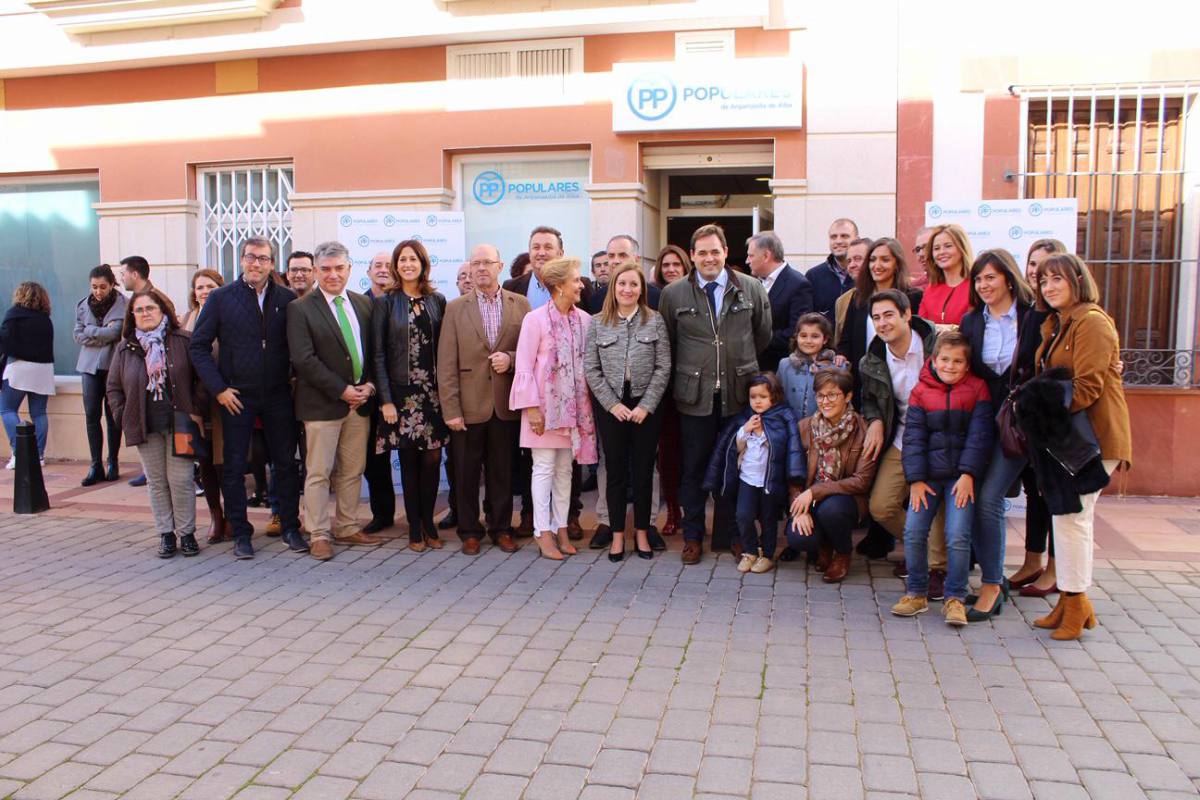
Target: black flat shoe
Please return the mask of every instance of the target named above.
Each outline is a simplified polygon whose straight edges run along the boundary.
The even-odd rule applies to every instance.
[[[613,538],[613,533],[610,526],[601,523],[597,525],[588,545],[590,549],[603,549],[608,547],[612,544]]]
[[[235,542],[233,551],[235,559],[242,560],[246,560],[253,559],[255,556],[253,547],[250,541],[249,537],[243,539],[239,537]]]
[[[185,557],[192,557],[198,555],[200,551],[197,541],[194,534],[187,534],[180,537],[180,552]]]
[[[119,465],[115,462],[110,462],[104,476],[104,480],[110,482],[118,481],[120,476],[119,471]]]
[[[310,547],[301,534],[297,531],[286,531],[282,536],[282,540],[292,552],[304,553],[309,552]]]
[[[362,533],[373,534],[393,526],[394,522],[390,520],[374,518],[362,528]]]
[[[251,507],[264,507],[268,504],[264,494],[256,492],[247,498],[247,505]]]
[[[784,562],[791,562],[796,560],[798,556],[798,552],[791,547],[787,547],[779,554],[778,560]]]
[[[157,553],[158,557],[164,559],[173,557],[177,553],[176,542],[176,538],[173,532],[169,533],[160,533],[160,544]]]
[[[88,472],[81,482],[81,487],[88,487],[96,484],[104,480],[103,469],[102,465],[98,462],[92,464]]]
[[[646,550],[642,550],[635,545],[635,552],[639,558],[648,560],[653,558],[654,553],[654,549]]]
[[[457,515],[452,511],[436,524],[439,530],[446,530],[458,527]]]
[[[666,543],[659,533],[656,527],[651,526],[647,532],[648,542],[652,551],[666,551]]]

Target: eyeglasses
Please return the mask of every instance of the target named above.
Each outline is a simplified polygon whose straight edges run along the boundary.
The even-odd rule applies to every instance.
[[[474,269],[489,267],[495,264],[502,263],[502,262],[495,260],[474,260],[469,262],[469,266]]]
[[[912,252],[917,255],[919,255],[925,251],[925,245],[917,245],[913,247]]]
[[[289,267],[287,272],[302,274],[309,274],[315,271],[311,268],[297,267]],[[261,261],[258,263],[262,263]]]
[[[274,260],[273,256],[267,255],[261,255],[257,256],[247,253],[242,256],[243,263],[251,264],[256,263],[261,266],[266,266],[272,264]]]
[[[149,315],[153,313],[160,312],[160,309],[156,306],[148,306],[144,307],[140,307],[132,309],[132,313],[138,315]]]
[[[844,392],[837,392],[835,393],[827,393],[817,394],[815,398],[818,403],[832,403],[846,396]]]

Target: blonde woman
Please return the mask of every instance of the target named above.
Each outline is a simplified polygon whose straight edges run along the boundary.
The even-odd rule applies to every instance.
[[[970,307],[970,283],[968,274],[973,260],[972,247],[965,231],[961,226],[951,224],[934,227],[930,238],[928,258],[930,266],[929,282],[918,310],[918,315],[940,327],[958,326]]]

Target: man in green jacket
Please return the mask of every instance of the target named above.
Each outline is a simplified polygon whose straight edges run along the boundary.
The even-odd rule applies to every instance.
[[[862,387],[862,413],[868,424],[863,457],[878,456],[878,467],[869,502],[870,516],[896,539],[902,538],[909,500],[909,488],[901,462],[902,443],[909,396],[919,380],[921,368],[932,353],[937,334],[932,324],[913,315],[908,295],[896,290],[885,290],[870,297],[870,311],[876,334],[859,364]],[[929,536],[930,599],[941,600],[946,566],[944,515],[939,515]],[[905,572],[903,562],[897,572]]]
[[[663,290],[659,308],[671,339],[674,367],[674,399],[681,417],[681,485],[679,494],[683,509],[683,564],[698,564],[702,552],[707,494],[702,488],[705,471],[726,418],[740,412],[747,402],[748,383],[759,370],[757,354],[768,345],[773,331],[770,303],[763,285],[754,277],[734,272],[726,266],[727,244],[723,229],[712,223],[694,231],[690,247],[694,273]],[[735,529],[733,511],[726,499],[715,495],[712,549],[727,549]]]

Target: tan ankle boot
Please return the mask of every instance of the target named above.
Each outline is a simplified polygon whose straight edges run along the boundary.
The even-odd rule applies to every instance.
[[[1050,636],[1056,640],[1074,640],[1080,638],[1084,629],[1091,629],[1098,623],[1091,602],[1084,593],[1068,596],[1064,593],[1065,607],[1061,624]]]
[[[536,533],[534,537],[539,549],[541,557],[552,560],[561,561],[565,558],[556,545],[554,536],[547,532]]]
[[[1048,615],[1035,620],[1033,624],[1037,627],[1047,629],[1053,629],[1059,627],[1062,621],[1064,612],[1064,603],[1065,593],[1059,593],[1058,602]]]

